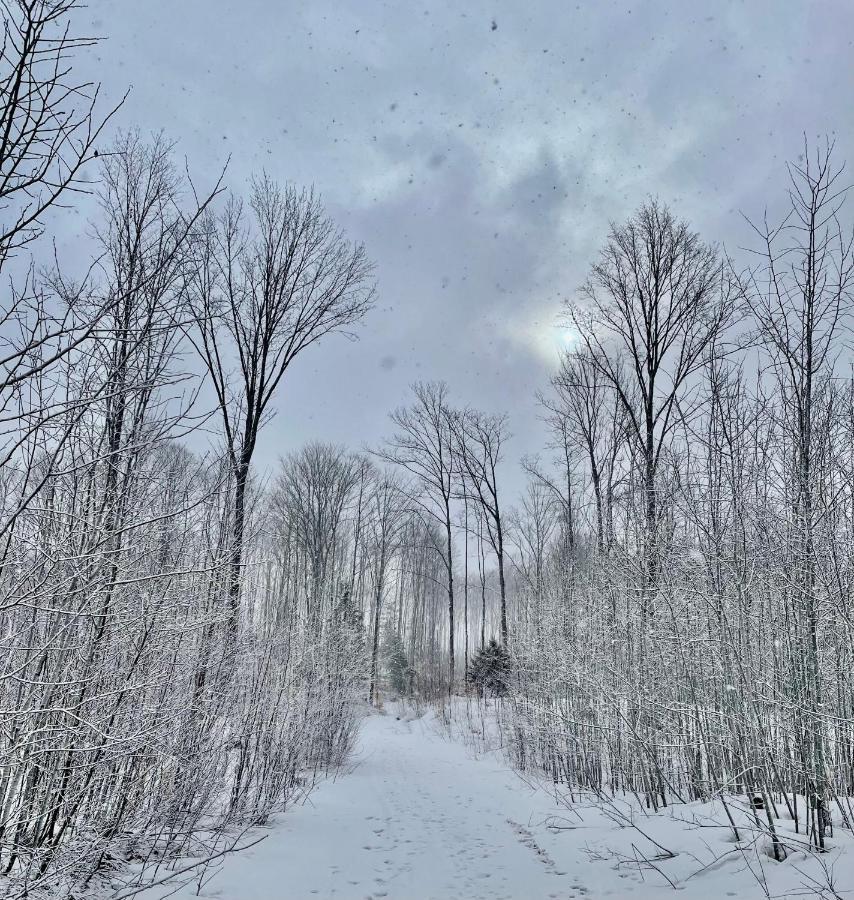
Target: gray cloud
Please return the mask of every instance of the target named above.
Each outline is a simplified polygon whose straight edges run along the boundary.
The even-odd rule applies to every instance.
[[[842,0],[819,4],[788,0],[580,3],[411,4],[321,0],[308,4],[213,0],[153,1],[129,5],[90,0],[91,27],[108,35],[95,69],[110,98],[134,85],[120,122],[169,132],[201,180],[210,180],[231,153],[228,181],[237,190],[262,166],[278,179],[315,184],[350,235],[365,242],[378,265],[380,300],[357,343],[333,339],[299,360],[280,397],[280,414],[265,434],[266,461],[310,438],[373,444],[387,430],[386,413],[405,398],[410,379],[445,378],[458,400],[509,411],[516,439],[509,452],[515,457],[543,445],[532,394],[547,381],[558,337],[553,327],[561,302],[581,281],[612,219],[622,219],[650,193],[671,202],[708,238],[736,248],[748,238],[738,210],[757,214],[783,200],[784,160],[800,152],[803,135],[837,134],[840,154],[854,155],[854,126],[849,107],[854,81],[854,5]]]

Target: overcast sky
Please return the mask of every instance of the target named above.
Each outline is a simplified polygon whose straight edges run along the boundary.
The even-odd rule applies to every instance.
[[[388,410],[406,400],[410,381],[445,378],[458,402],[509,413],[515,439],[507,449],[512,462],[545,442],[534,399],[553,369],[563,334],[556,326],[562,299],[573,295],[606,235],[609,220],[622,220],[651,193],[667,201],[706,238],[736,250],[747,238],[740,211],[756,216],[783,200],[786,161],[802,151],[802,135],[836,135],[839,156],[854,159],[854,2],[850,0],[675,0],[664,2],[359,2],[257,0],[89,0],[85,25],[106,38],[92,64],[109,100],[133,87],[118,124],[165,131],[187,157],[197,180],[210,182],[230,154],[227,182],[237,192],[263,167],[277,180],[316,185],[334,217],[377,263],[379,299],[356,344],[334,336],[301,356],[281,389],[277,416],[262,439],[262,466],[310,438],[371,445],[388,431]]]

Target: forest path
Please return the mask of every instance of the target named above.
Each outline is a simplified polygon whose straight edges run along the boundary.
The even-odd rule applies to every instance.
[[[652,900],[675,896],[672,883],[678,887],[681,900],[764,900],[769,897],[832,896],[812,890],[826,879],[816,859],[794,854],[785,865],[771,864],[766,850],[747,837],[745,854],[735,849],[722,814],[704,804],[670,808],[650,818],[639,813],[644,832],[677,852],[675,858],[645,866],[637,859],[638,853],[656,854],[657,850],[634,828],[621,827],[596,807],[580,806],[576,814],[558,805],[547,790],[530,788],[492,751],[477,757],[459,738],[470,733],[463,700],[456,701],[454,739],[447,738],[433,711],[415,719],[393,705],[364,717],[351,767],[337,778],[322,781],[304,804],[293,806],[266,829],[251,829],[240,841],[241,845],[265,838],[246,851],[226,856],[204,873],[200,894],[197,882],[139,895],[143,898],[185,900],[198,897],[225,900],[567,900],[589,898]],[[854,895],[854,841],[845,833],[833,837],[838,848],[820,862],[834,874],[838,897]],[[473,727],[481,728],[474,705]],[[549,821],[560,823],[561,830],[549,829]],[[770,879],[767,892],[758,875]]]
[[[544,818],[557,811],[546,793],[529,790],[514,773],[491,757],[476,759],[464,745],[438,735],[432,714],[421,720],[397,719],[393,707],[384,715],[370,715],[363,721],[353,771],[332,782],[322,783],[304,806],[290,809],[260,845],[226,859],[219,874],[207,883],[199,896],[235,900],[302,900],[306,898],[421,900],[500,900],[593,897],[583,884],[581,867],[590,863],[580,847],[571,870],[556,866],[545,843],[550,836],[541,825]],[[187,887],[176,895],[183,899],[196,895]]]

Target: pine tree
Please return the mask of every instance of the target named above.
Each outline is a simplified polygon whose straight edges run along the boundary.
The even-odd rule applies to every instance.
[[[401,695],[408,694],[411,681],[414,671],[410,666],[406,655],[401,637],[397,632],[393,632],[387,638],[383,648],[383,657],[390,683],[394,691]]]
[[[507,693],[510,668],[510,657],[505,647],[492,638],[489,643],[478,652],[472,660],[466,680],[477,689],[480,694],[488,692],[496,696],[503,696]]]

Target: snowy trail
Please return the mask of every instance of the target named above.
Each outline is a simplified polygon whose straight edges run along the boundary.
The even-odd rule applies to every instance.
[[[545,793],[529,791],[510,770],[490,759],[476,760],[463,745],[441,738],[427,722],[397,720],[393,714],[367,716],[362,728],[355,770],[332,783],[323,783],[305,806],[291,809],[257,848],[227,858],[220,873],[202,890],[201,896],[233,900],[270,900],[319,897],[352,900],[389,897],[410,900],[477,898],[526,898],[530,900],[592,896],[583,883],[581,857],[576,871],[560,870],[530,832],[529,821],[555,811]],[[188,886],[176,895],[184,900],[196,895]]]
[[[495,900],[566,900],[604,897],[653,900],[674,895],[676,885],[682,900],[761,900],[769,895],[756,876],[769,877],[770,897],[854,896],[854,848],[849,834],[836,837],[837,848],[824,862],[835,872],[836,888],[852,893],[814,893],[812,887],[824,880],[814,858],[794,853],[784,866],[734,851],[727,825],[692,827],[689,820],[696,808],[676,807],[642,823],[645,831],[677,852],[676,857],[655,867],[636,865],[636,846],[644,848],[644,838],[634,829],[620,827],[589,805],[576,817],[557,805],[547,790],[530,788],[492,752],[477,759],[466,745],[439,733],[433,712],[409,722],[390,706],[386,715],[370,714],[363,721],[352,770],[320,784],[304,805],[292,807],[268,829],[255,829],[245,836],[246,844],[266,834],[260,845],[222,859],[217,869],[207,870],[200,893],[196,882],[144,896],[230,900]],[[571,828],[554,832],[545,824],[554,815]]]

